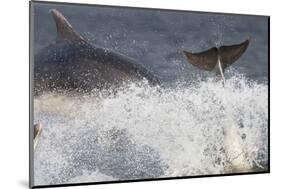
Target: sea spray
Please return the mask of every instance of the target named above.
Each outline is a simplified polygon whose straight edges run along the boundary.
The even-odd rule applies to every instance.
[[[268,143],[267,129],[268,117],[268,85],[261,83],[257,83],[240,76],[234,76],[226,80],[226,87],[222,87],[221,83],[210,79],[185,86],[170,88],[151,87],[147,85],[132,84],[111,95],[75,96],[56,94],[46,94],[35,99],[34,123],[41,122],[45,127],[35,153],[35,181],[36,185],[55,184],[62,184],[74,181],[84,176],[84,182],[94,182],[110,180],[135,179],[198,175],[221,174],[225,173],[228,162],[225,152],[225,136],[224,129],[227,125],[227,117],[230,113],[242,145],[244,155],[248,163],[267,170],[268,153],[267,149]]]

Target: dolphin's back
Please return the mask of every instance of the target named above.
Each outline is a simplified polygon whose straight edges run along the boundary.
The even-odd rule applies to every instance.
[[[150,84],[155,85],[159,84],[159,80],[150,72],[139,64],[136,61],[118,53],[102,48],[94,46],[85,41],[81,40],[70,41],[66,40],[61,40],[53,43],[43,49],[40,53],[35,56],[35,84],[36,92],[39,92],[43,90],[71,90],[87,92],[97,89],[102,89],[115,88],[129,82],[137,82],[146,79]]]
[[[155,85],[159,84],[159,80],[150,72],[134,60],[115,52],[92,45],[86,39],[73,29],[71,25],[63,15],[59,11],[52,9],[51,12],[56,23],[57,35],[56,41],[43,49],[35,56],[34,78],[35,84],[35,94],[41,93],[45,91],[66,91],[89,92],[95,89],[101,90],[99,89],[117,88],[125,83],[132,82],[138,82],[146,79],[151,85]]]

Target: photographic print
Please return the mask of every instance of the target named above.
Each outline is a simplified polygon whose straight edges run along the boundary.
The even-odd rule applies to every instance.
[[[269,17],[265,16],[152,9],[30,1],[30,187],[58,186],[139,181],[255,173],[269,173]]]

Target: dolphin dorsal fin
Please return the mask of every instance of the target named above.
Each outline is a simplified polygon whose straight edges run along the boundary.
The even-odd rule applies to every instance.
[[[245,41],[239,44],[232,45],[228,46],[214,47],[202,52],[197,53],[193,53],[185,51],[183,51],[183,53],[186,58],[190,63],[199,68],[204,70],[211,71],[215,69],[219,59],[223,70],[230,65],[235,62],[238,58],[242,56],[242,55],[246,50],[249,44],[249,40],[245,40]]]
[[[67,20],[59,11],[55,9],[51,9],[49,12],[51,13],[53,17],[56,24],[57,32],[57,40],[71,40],[69,41],[77,40],[81,40],[85,41],[85,40],[79,33],[75,31],[71,25]]]

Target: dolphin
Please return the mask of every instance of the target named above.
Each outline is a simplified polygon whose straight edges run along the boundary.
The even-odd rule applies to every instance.
[[[222,78],[224,87],[225,85],[224,71],[238,59],[239,59],[246,50],[249,45],[249,40],[245,40],[244,42],[237,44],[226,46],[214,47],[202,52],[197,53],[193,53],[183,50],[183,54],[186,59],[193,65],[201,69],[213,72],[218,76]],[[223,128],[224,134],[224,150],[225,156],[227,161],[225,167],[225,171],[230,173],[237,172],[247,172],[254,171],[256,167],[249,162],[245,154],[244,148],[242,144],[242,140],[239,134],[235,120],[228,108],[226,108],[226,119],[224,123],[225,127]]]
[[[214,47],[202,52],[196,53],[194,53],[183,50],[183,54],[186,59],[193,65],[203,70],[211,71],[212,72],[219,76],[223,79],[223,83],[225,83],[224,73],[225,69],[231,65],[238,59],[239,59],[246,50],[249,45],[250,40],[246,40],[240,44],[236,44],[227,46]]]
[[[160,85],[159,79],[151,72],[135,60],[114,51],[91,44],[81,35],[77,32],[63,15],[58,10],[52,9],[48,12],[52,15],[55,22],[57,33],[56,39],[36,54],[34,58],[34,95],[38,96],[46,92],[73,93],[89,93],[96,89],[98,90],[109,89],[117,89],[123,85],[130,82],[140,82],[146,79],[151,86]],[[33,147],[35,149],[43,127],[41,123],[39,123],[34,125],[34,136]]]
[[[73,28],[66,18],[57,10],[51,9],[49,12],[51,13],[56,24],[57,34],[56,40],[51,43],[34,56],[34,89],[35,95],[39,95],[45,92],[69,92],[88,93],[94,90],[111,89],[117,88],[129,82],[139,82],[145,80],[147,80],[149,84],[154,86],[160,84],[159,80],[152,72],[145,68],[135,60],[114,51],[91,44]]]

